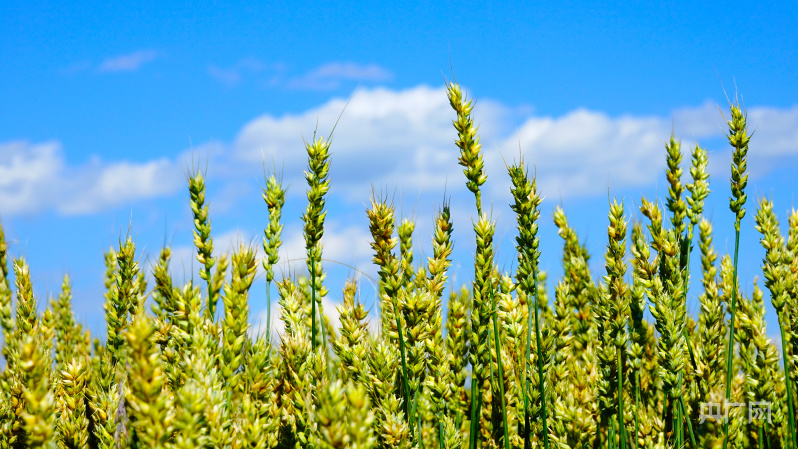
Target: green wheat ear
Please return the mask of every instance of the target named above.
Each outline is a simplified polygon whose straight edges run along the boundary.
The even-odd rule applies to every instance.
[[[608,317],[610,321],[607,325],[609,332],[608,341],[615,345],[617,354],[617,386],[616,395],[618,402],[618,423],[620,447],[625,448],[626,437],[624,417],[624,380],[622,364],[622,357],[629,339],[626,328],[630,313],[629,294],[629,288],[624,279],[626,268],[625,260],[627,227],[625,221],[623,205],[613,202],[610,208],[608,232],[609,242],[605,258],[607,274],[604,279],[606,284],[608,313]]]
[[[88,427],[89,423],[86,412],[86,401],[85,388],[89,374],[89,370],[84,361],[76,358],[64,363],[64,367],[59,374],[60,378],[57,387],[57,408],[58,418],[56,422],[58,432],[59,447],[68,448],[78,448],[87,447],[89,435]]]
[[[746,212],[744,206],[748,196],[744,192],[748,181],[747,166],[747,155],[750,138],[747,132],[747,119],[739,104],[730,104],[731,118],[727,120],[728,130],[727,138],[733,149],[731,168],[731,186],[730,209],[735,215],[735,247],[733,263],[733,278],[730,311],[729,340],[726,348],[727,358],[726,381],[726,402],[731,401],[733,370],[735,322],[736,313],[738,260],[739,248],[740,227],[741,221],[744,217]],[[724,441],[723,448],[726,449],[729,438],[729,424],[727,419],[724,424]]]
[[[692,228],[699,223],[703,210],[705,200],[710,192],[709,187],[709,173],[707,172],[708,160],[708,154],[706,150],[698,145],[696,145],[692,155],[692,164],[690,171],[693,182],[685,187],[692,195],[686,199],[689,208],[687,213],[691,224],[690,237],[692,237]]]
[[[412,247],[413,243],[412,236],[415,229],[415,222],[407,218],[403,218],[397,229],[400,242],[400,252],[401,264],[402,282],[403,288],[408,289],[413,281],[414,277],[413,258],[413,252]]]
[[[464,418],[468,412],[468,398],[465,386],[467,375],[466,367],[469,359],[469,341],[471,333],[471,321],[468,316],[471,304],[469,291],[463,286],[460,291],[452,291],[449,296],[447,307],[445,340],[447,357],[449,361],[449,371],[452,377],[452,382],[450,386],[453,395],[452,402],[449,407],[457,428],[466,420]]]
[[[366,320],[368,312],[361,302],[356,298],[357,284],[354,280],[348,280],[344,289],[343,302],[338,308],[341,326],[340,331],[341,336],[333,342],[333,348],[341,364],[341,375],[344,380],[350,378],[360,381],[367,376],[363,371],[366,367],[366,360],[368,349],[368,339],[369,335]]]
[[[244,349],[248,340],[246,333],[249,326],[249,316],[248,293],[254,279],[257,266],[254,249],[241,244],[232,257],[232,275],[230,283],[224,287],[224,317],[222,321],[222,358],[221,373],[234,397],[238,397],[240,385],[240,375],[239,368],[244,365]]]
[[[267,289],[267,337],[270,342],[271,336],[271,283],[274,278],[274,266],[279,260],[279,249],[282,243],[281,236],[283,229],[283,225],[281,221],[282,210],[285,200],[286,191],[282,187],[281,183],[276,176],[270,175],[266,182],[266,186],[263,190],[262,197],[267,205],[269,216],[269,223],[264,232],[263,246],[264,252],[264,257],[262,263],[266,273]]]
[[[790,278],[790,266],[785,263],[786,243],[779,229],[778,219],[774,213],[772,202],[763,198],[760,202],[756,218],[756,228],[762,235],[761,243],[766,251],[763,268],[762,266],[766,286],[770,291],[772,303],[776,312],[782,341],[787,341],[785,329],[788,325],[789,319],[788,304],[790,300],[788,289],[788,282]],[[790,441],[794,447],[798,446],[796,439],[795,416],[793,396],[793,381],[790,377],[790,362],[785,362],[784,366],[786,394],[786,400],[788,407],[788,425]],[[783,360],[788,361],[788,344],[782,344]]]
[[[147,447],[154,448],[164,448],[169,435],[170,411],[171,405],[170,397],[163,394],[166,378],[160,363],[160,358],[153,338],[155,330],[147,317],[140,313],[133,320],[125,336],[127,344],[130,349],[129,390],[126,395],[130,410],[132,429],[135,433],[138,440]]]
[[[684,232],[684,220],[686,216],[686,205],[682,195],[684,187],[681,181],[682,172],[681,163],[682,159],[681,146],[681,142],[675,139],[672,133],[670,139],[666,144],[666,162],[667,164],[666,175],[669,185],[666,205],[668,209],[673,214],[671,220],[675,234],[681,237]]]
[[[366,211],[369,221],[370,231],[372,238],[370,245],[374,252],[373,261],[379,269],[380,286],[379,285],[382,332],[386,339],[394,343],[398,342],[398,330],[395,323],[396,309],[393,304],[398,295],[401,288],[400,269],[400,263],[393,252],[397,242],[397,238],[393,236],[395,226],[393,205],[387,203],[384,199],[372,196],[370,208]]]
[[[698,396],[700,400],[706,400],[706,395],[717,388],[723,376],[723,340],[726,333],[725,312],[718,284],[716,262],[717,256],[712,245],[712,226],[705,218],[699,222],[699,236],[703,276],[702,283],[704,291],[699,298],[701,309],[699,321],[700,361],[698,375],[700,379]]]
[[[491,435],[493,431],[491,417],[491,402],[486,401],[492,398],[491,393],[492,376],[493,370],[491,331],[492,321],[491,296],[493,292],[492,278],[494,254],[493,249],[493,240],[495,229],[495,223],[484,213],[478,221],[473,224],[476,238],[477,249],[474,261],[475,273],[473,284],[473,305],[471,316],[470,361],[472,365],[471,410],[471,427],[470,436],[475,442],[479,440],[479,434]]]
[[[401,288],[400,262],[392,252],[397,242],[393,234],[395,226],[394,217],[394,208],[383,199],[372,196],[371,207],[367,211],[370,229],[373,240],[370,244],[375,253],[373,261],[380,267],[380,305],[382,316],[382,332],[385,341],[398,345],[401,361],[401,380],[404,405],[405,420],[409,423],[411,417],[410,406],[410,393],[407,360],[407,350],[405,343],[403,330],[404,322]]]
[[[522,160],[519,164],[508,168],[513,187],[511,191],[514,201],[510,208],[516,213],[518,233],[516,240],[516,246],[518,253],[518,266],[516,276],[518,294],[520,298],[525,298],[527,305],[527,327],[525,351],[522,366],[522,388],[524,404],[524,438],[528,438],[532,419],[528,394],[527,380],[530,376],[528,366],[531,351],[533,324],[535,333],[536,349],[536,358],[538,362],[538,385],[540,398],[546,398],[545,385],[543,381],[543,353],[541,345],[541,337],[537,286],[538,280],[539,238],[537,234],[538,230],[539,208],[542,202],[537,191],[535,178],[530,179]],[[542,421],[544,429],[548,429],[546,404],[544,399],[541,404]],[[548,431],[543,431],[544,446],[548,447]]]
[[[474,104],[472,100],[467,100],[458,83],[447,83],[447,93],[450,104],[458,116],[453,124],[458,134],[458,138],[455,143],[460,149],[459,164],[464,167],[464,171],[467,181],[466,185],[470,191],[474,193],[476,199],[478,216],[482,215],[481,193],[480,188],[488,178],[484,170],[484,164],[477,129],[471,116]]]
[[[310,142],[306,142],[305,146],[308,157],[308,170],[304,172],[308,187],[307,194],[308,204],[302,218],[305,243],[307,254],[307,265],[310,276],[311,288],[311,340],[314,351],[316,347],[316,335],[317,305],[319,310],[318,315],[323,315],[321,303],[327,292],[323,284],[325,277],[322,268],[322,247],[321,240],[323,236],[326,213],[324,210],[326,202],[325,197],[329,190],[330,146],[332,142],[321,137],[316,139],[314,134],[314,139]],[[326,333],[322,319],[321,326],[323,349],[326,354]]]
[[[21,416],[24,423],[26,442],[28,448],[46,448],[51,446],[55,427],[55,401],[51,386],[49,367],[51,363],[49,355],[46,351],[46,344],[34,335],[27,335],[20,341],[19,354],[19,363],[25,408]]]
[[[433,251],[433,257],[428,258],[428,265],[429,278],[427,282],[427,287],[432,294],[439,298],[442,296],[447,278],[447,272],[451,265],[451,256],[453,249],[453,244],[451,236],[453,231],[449,204],[446,201],[436,215],[434,220]]]
[[[83,337],[80,333],[79,327],[76,323],[72,311],[71,303],[72,297],[69,276],[64,276],[60,295],[58,299],[53,302],[53,309],[55,316],[56,347],[55,356],[57,370],[62,369],[66,363],[76,357],[80,347],[79,342]]]
[[[213,320],[219,296],[219,290],[214,289],[211,270],[215,262],[212,256],[213,248],[213,239],[211,235],[211,224],[209,216],[209,206],[205,203],[206,189],[205,180],[201,172],[198,171],[188,178],[190,199],[190,205],[194,220],[194,242],[197,252],[196,259],[201,265],[200,276],[208,285],[208,294],[205,312],[205,317]]]
[[[748,176],[747,172],[747,156],[750,138],[747,132],[747,119],[739,104],[730,105],[731,117],[727,122],[729,130],[727,137],[730,144],[733,148],[733,154],[731,166],[731,184],[732,198],[730,198],[730,208],[736,215],[735,229],[739,230],[740,223],[745,214],[744,206],[748,196],[744,192],[747,185]]]
[[[2,328],[4,345],[3,350],[5,354],[5,348],[9,343],[13,329],[12,310],[12,293],[9,281],[9,272],[7,256],[8,247],[6,242],[2,224],[0,224],[0,328]]]
[[[112,357],[113,365],[124,358],[124,333],[130,321],[131,314],[135,312],[139,304],[139,288],[136,282],[138,275],[138,264],[135,260],[135,246],[131,238],[127,237],[125,241],[120,243],[119,251],[115,255],[117,266],[114,276],[113,287],[109,289],[106,304],[106,316],[108,337],[107,345]]]

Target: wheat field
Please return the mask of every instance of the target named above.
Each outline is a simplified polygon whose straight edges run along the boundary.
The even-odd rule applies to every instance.
[[[707,151],[697,145],[687,152],[673,135],[665,144],[666,197],[640,200],[639,214],[617,200],[608,208],[607,223],[605,274],[596,278],[589,270],[590,255],[560,206],[551,217],[540,217],[542,199],[523,159],[508,166],[510,209],[517,219],[516,264],[512,272],[498,268],[494,245],[495,220],[482,208],[482,186],[488,182],[472,102],[457,83],[446,83],[454,118],[452,164],[457,156],[478,211],[471,224],[476,245],[472,284],[450,285],[453,244],[450,205],[444,200],[434,219],[431,256],[420,262],[413,258],[414,221],[398,217],[390,199],[375,193],[366,212],[379,285],[378,323],[371,323],[355,278],[336,286],[328,285],[323,261],[324,233],[332,140],[315,136],[306,143],[307,206],[302,216],[307,270],[298,275],[275,276],[283,229],[281,221],[286,192],[278,176],[268,176],[262,194],[270,218],[264,228],[262,251],[244,244],[230,254],[215,252],[204,176],[196,170],[187,182],[200,280],[179,285],[169,274],[171,248],[163,247],[152,273],[155,285],[148,286],[134,242],[129,236],[105,254],[105,335],[92,335],[73,317],[69,279],[65,277],[59,297],[42,306],[34,295],[28,264],[21,258],[12,261],[0,227],[0,323],[4,337],[0,383],[0,448],[625,448],[798,448],[795,419],[798,328],[798,210],[787,216],[789,233],[782,235],[772,202],[762,198],[749,218],[766,253],[761,273],[778,318],[781,345],[775,346],[765,326],[764,291],[739,286],[737,270],[741,224],[746,220],[749,134],[745,112],[736,101],[728,104],[727,137],[732,155],[730,213],[716,218],[735,222],[735,252],[721,255],[713,247],[713,226],[704,215],[704,202],[710,192]],[[249,293],[259,264],[276,292],[282,331],[277,341],[250,333]],[[546,274],[539,269],[541,219],[553,220],[561,238],[563,275],[553,292],[546,291]],[[691,263],[701,266],[698,316],[686,311]],[[337,330],[321,307],[331,288],[344,292]]]

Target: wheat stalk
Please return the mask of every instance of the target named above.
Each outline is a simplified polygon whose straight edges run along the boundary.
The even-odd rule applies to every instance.
[[[746,172],[747,166],[747,155],[750,138],[747,132],[746,116],[740,107],[739,103],[730,105],[731,117],[727,122],[729,130],[727,137],[730,144],[734,149],[732,157],[731,170],[731,184],[732,198],[730,198],[730,209],[735,215],[735,246],[733,266],[733,280],[731,296],[729,334],[729,342],[727,346],[726,393],[726,402],[731,400],[732,363],[734,354],[733,347],[734,343],[735,321],[737,293],[737,276],[740,230],[740,225],[745,213],[744,207],[747,197],[744,191],[747,184],[748,176]],[[729,437],[728,419],[724,424],[724,440],[723,449],[727,448]]]

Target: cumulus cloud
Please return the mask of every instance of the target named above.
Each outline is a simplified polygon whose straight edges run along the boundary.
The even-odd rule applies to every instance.
[[[180,172],[167,158],[139,163],[121,161],[106,164],[96,159],[79,166],[70,166],[66,164],[59,142],[47,142],[35,144],[23,141],[0,143],[0,214],[11,215],[34,213],[53,208],[62,214],[85,214],[141,199],[157,197],[173,193],[183,183]]]
[[[752,144],[756,146],[757,155],[763,155],[776,157],[789,155],[793,156],[798,154],[798,105],[788,109],[782,109],[765,107],[753,108],[748,112],[748,119],[753,131]]]
[[[517,158],[520,146],[527,163],[535,165],[540,189],[546,196],[565,197],[605,195],[608,187],[613,190],[650,186],[661,173],[664,162],[663,144],[673,130],[683,141],[683,151],[689,152],[695,140],[711,150],[726,150],[722,141],[725,124],[716,104],[708,102],[696,107],[674,110],[670,117],[625,115],[613,116],[597,111],[578,109],[559,116],[543,116],[482,99],[473,112],[479,126],[487,173],[494,181],[487,186],[503,194],[509,186],[503,161]],[[453,116],[444,88],[418,87],[399,91],[384,88],[362,89],[355,92],[336,129],[331,148],[333,187],[351,199],[363,200],[372,185],[393,187],[411,194],[424,191],[442,192],[445,187],[462,189],[461,168],[455,163],[459,153],[453,142],[455,135],[451,125]],[[299,135],[310,139],[318,123],[320,135],[330,131],[345,105],[345,99],[334,99],[303,113],[279,116],[263,115],[246,124],[232,144],[233,154],[242,161],[259,162],[263,155],[284,164],[286,175],[296,174],[300,183],[306,156]],[[750,149],[759,160],[753,167],[754,176],[761,175],[782,158],[798,156],[798,110],[797,106],[787,109],[756,107],[749,109],[749,121],[755,133]]]
[[[210,142],[206,147],[220,191],[240,192],[236,187],[251,176],[260,176],[263,158],[281,168],[292,193],[302,192],[306,155],[302,140],[328,134],[340,117],[332,139],[331,195],[348,202],[367,202],[372,186],[410,196],[427,192],[439,196],[446,189],[451,195],[465,189],[451,122],[454,116],[443,88],[419,86],[401,90],[379,87],[357,89],[350,100],[335,98],[303,112],[281,115],[264,114],[245,124],[230,143]],[[611,115],[581,108],[558,116],[546,116],[481,98],[476,104],[473,114],[478,125],[490,182],[486,185],[488,200],[506,197],[508,183],[504,163],[518,158],[519,145],[529,165],[534,164],[541,193],[552,198],[605,195],[607,191],[652,186],[664,166],[663,144],[673,130],[683,138],[684,152],[689,151],[694,140],[715,151],[711,157],[711,170],[727,170],[726,164],[717,164],[729,151],[723,140],[725,125],[716,104],[708,102],[692,108],[675,110],[670,116]],[[184,183],[179,164],[167,158],[137,163],[91,161],[79,166],[66,166],[58,142],[39,143],[11,142],[0,148],[0,212],[13,214],[34,212],[50,208],[70,214],[88,213],[138,199],[169,195]],[[747,113],[754,136],[751,143],[751,176],[762,176],[775,166],[798,155],[798,105],[791,108],[751,107]],[[181,162],[191,154],[188,150],[174,159]]]
[[[146,64],[155,60],[158,54],[152,50],[142,50],[136,52],[120,55],[103,60],[99,65],[98,70],[105,73],[112,72],[128,72],[137,71]]]
[[[346,99],[334,99],[317,108],[302,113],[281,116],[263,115],[245,125],[233,143],[233,152],[239,160],[258,164],[265,153],[267,161],[275,160],[279,166],[283,166],[287,177],[296,176],[295,181],[301,182],[301,174],[306,162],[306,154],[301,138],[311,139],[318,123],[317,137],[329,133],[339,116],[341,117],[332,139],[331,175],[335,191],[360,200],[368,195],[370,185],[404,188],[413,193],[423,190],[443,191],[448,180],[454,180],[460,170],[456,163],[457,150],[453,143],[455,137],[451,122],[453,115],[444,90],[425,86],[398,91],[382,88],[356,90],[345,110]],[[494,137],[508,128],[502,119],[511,114],[509,108],[484,100],[477,105],[477,111],[492,110],[489,114],[480,116],[483,136]]]
[[[710,150],[710,173],[727,173],[730,152],[724,138],[726,125],[717,105],[708,102],[697,107],[674,110],[671,117],[625,115],[614,117],[596,111],[576,110],[559,117],[530,117],[519,128],[518,137],[512,136],[499,146],[505,154],[519,145],[531,154],[537,170],[539,186],[544,194],[565,197],[605,195],[608,187],[613,190],[651,186],[664,168],[664,143],[673,131],[682,142],[682,150],[685,154],[684,165],[689,164],[689,154],[696,143]],[[754,178],[764,175],[786,157],[798,157],[798,107],[787,109],[755,107],[748,111],[749,128],[755,130],[751,145],[750,172]],[[488,152],[485,157],[496,159],[497,155]]]
[[[31,144],[21,141],[0,144],[0,214],[11,215],[36,211],[43,208],[45,204],[53,201],[48,197],[54,194],[52,182],[63,170],[64,164],[60,149],[60,145],[56,142],[46,142],[38,144]]]
[[[510,137],[498,146],[506,154],[512,154],[512,148],[520,146],[533,156],[527,162],[535,164],[540,189],[544,194],[568,196],[589,195],[606,190],[609,181],[612,188],[624,188],[649,184],[663,164],[660,157],[663,139],[668,135],[668,125],[664,120],[653,117],[610,117],[602,113],[585,110],[577,110],[560,117],[534,117],[527,119],[519,129],[517,136]],[[495,152],[490,152],[485,156],[495,160],[498,156]],[[492,167],[499,165],[493,162]]]

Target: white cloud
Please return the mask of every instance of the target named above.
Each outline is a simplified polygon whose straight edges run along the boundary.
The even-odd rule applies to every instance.
[[[260,176],[264,154],[269,167],[274,162],[282,171],[293,195],[303,191],[306,156],[302,138],[311,139],[318,125],[318,135],[328,134],[340,116],[331,145],[331,195],[349,202],[367,202],[372,186],[411,198],[425,192],[439,197],[445,189],[451,194],[464,191],[462,168],[457,163],[459,151],[454,144],[456,135],[451,123],[454,116],[443,88],[420,86],[407,89],[365,88],[355,91],[347,107],[345,98],[334,98],[321,105],[296,114],[262,115],[245,124],[232,142],[202,145],[208,152],[212,176],[221,181],[216,189],[236,196],[250,176]],[[723,141],[724,121],[716,105],[708,102],[697,107],[675,110],[671,117],[622,115],[614,116],[581,108],[559,116],[543,116],[488,100],[479,100],[474,110],[490,181],[486,186],[486,201],[505,199],[509,183],[503,161],[517,158],[520,143],[528,164],[534,164],[542,193],[550,198],[605,195],[608,187],[614,190],[652,186],[664,167],[663,145],[673,128],[682,137],[685,154],[696,140],[713,151],[711,169],[724,169],[718,162],[728,154],[728,146]],[[87,213],[141,198],[169,195],[184,184],[180,164],[166,159],[138,163],[93,161],[76,167],[66,166],[57,142],[37,144],[14,142],[2,145],[0,168],[7,174],[0,179],[0,213],[24,213],[53,208],[63,213]],[[754,131],[749,162],[753,177],[760,176],[788,158],[798,157],[798,106],[790,108],[750,107],[749,122]],[[185,151],[175,161],[186,162],[191,152]],[[259,68],[257,60],[240,65]]]
[[[612,189],[649,185],[663,165],[664,157],[659,157],[662,153],[663,140],[669,135],[669,122],[655,117],[609,117],[602,113],[580,109],[559,117],[531,117],[520,128],[517,136],[510,137],[499,146],[504,154],[516,154],[520,139],[521,148],[532,156],[527,162],[535,164],[540,189],[547,196],[565,196],[592,195],[606,191],[608,181]],[[485,156],[495,160],[499,155],[489,151]],[[496,168],[499,164],[493,162],[492,167]]]
[[[288,86],[294,88],[321,90],[328,90],[340,87],[341,83],[345,81],[364,82],[382,82],[389,81],[394,77],[390,71],[375,64],[359,64],[351,62],[333,62],[321,66],[299,77],[293,78],[288,82]]]
[[[0,143],[0,214],[11,215],[39,212],[48,209],[54,209],[64,214],[84,214],[145,198],[151,198],[171,194],[183,184],[179,170],[169,160],[163,159],[139,163],[121,161],[107,164],[95,159],[81,166],[68,166],[65,162],[60,144],[56,142],[33,144],[23,141]]]
[[[560,116],[541,116],[482,99],[473,110],[483,146],[486,169],[491,180],[486,187],[490,196],[504,198],[509,185],[503,160],[517,159],[520,144],[528,164],[535,166],[540,190],[549,197],[565,197],[606,195],[606,191],[651,186],[664,169],[664,143],[672,131],[682,139],[685,168],[689,162],[689,153],[696,141],[713,151],[711,168],[729,151],[723,140],[726,125],[717,104],[706,102],[696,107],[674,110],[670,117],[625,115],[613,116],[597,111],[578,109]],[[412,195],[422,192],[441,193],[446,185],[450,192],[463,188],[461,167],[456,163],[460,151],[453,144],[456,135],[451,123],[454,116],[443,88],[419,87],[398,91],[385,88],[358,89],[353,95],[337,126],[331,147],[332,157],[331,167],[332,189],[351,200],[365,201],[371,184]],[[302,113],[279,116],[263,115],[246,124],[232,144],[232,152],[243,161],[260,162],[265,152],[267,161],[275,160],[278,167],[284,165],[286,177],[301,186],[306,155],[299,136],[311,139],[317,123],[322,135],[330,130],[344,108],[345,99],[334,99]],[[754,132],[749,163],[754,177],[763,175],[785,157],[798,156],[798,106],[786,109],[755,107],[748,110],[749,125]]]
[[[96,212],[106,208],[142,199],[166,196],[178,190],[183,184],[183,180],[173,163],[165,158],[141,163],[119,162],[104,165],[98,161],[79,170],[80,176],[69,176],[63,180],[65,184],[71,186],[62,204],[58,204],[58,209],[65,214],[84,214]]]
[[[751,109],[747,116],[753,133],[751,144],[755,153],[751,156],[756,157],[760,155],[775,156],[794,155],[798,154],[798,105],[788,109],[783,109],[764,107]]]
[[[306,153],[301,138],[311,139],[318,122],[318,135],[328,134],[337,119],[341,116],[332,140],[331,176],[333,192],[342,192],[350,199],[367,200],[370,185],[399,189],[411,194],[424,190],[442,192],[447,184],[451,186],[461,170],[457,163],[458,151],[453,142],[456,136],[451,123],[453,115],[444,90],[423,86],[399,91],[381,88],[356,90],[342,116],[346,99],[333,99],[321,106],[302,113],[281,116],[263,115],[245,125],[234,142],[232,151],[238,159],[259,166],[264,153],[268,162],[274,160],[278,167],[284,167],[284,175],[295,185],[303,185],[302,173],[306,163]],[[483,138],[494,139],[508,127],[502,120],[514,113],[508,108],[486,100],[477,104],[476,111],[490,113],[479,116]]]
[[[63,169],[64,163],[59,144],[55,142],[47,142],[33,145],[26,142],[18,141],[0,144],[0,214],[9,215],[32,212],[42,209],[46,203],[52,203],[50,195],[55,194],[53,181]]]
[[[369,262],[372,252],[370,245],[371,237],[366,222],[361,222],[345,227],[341,226],[338,222],[327,220],[322,240],[324,264],[346,264],[360,270],[367,270],[368,275],[375,275],[369,271],[373,268]],[[281,260],[292,261],[290,265],[292,270],[299,268],[304,270],[306,254],[305,243],[301,227],[295,227],[287,230],[280,253]]]
[[[155,60],[158,55],[154,50],[143,50],[127,54],[120,55],[103,60],[100,64],[98,70],[101,72],[129,72],[139,70],[142,66]]]

